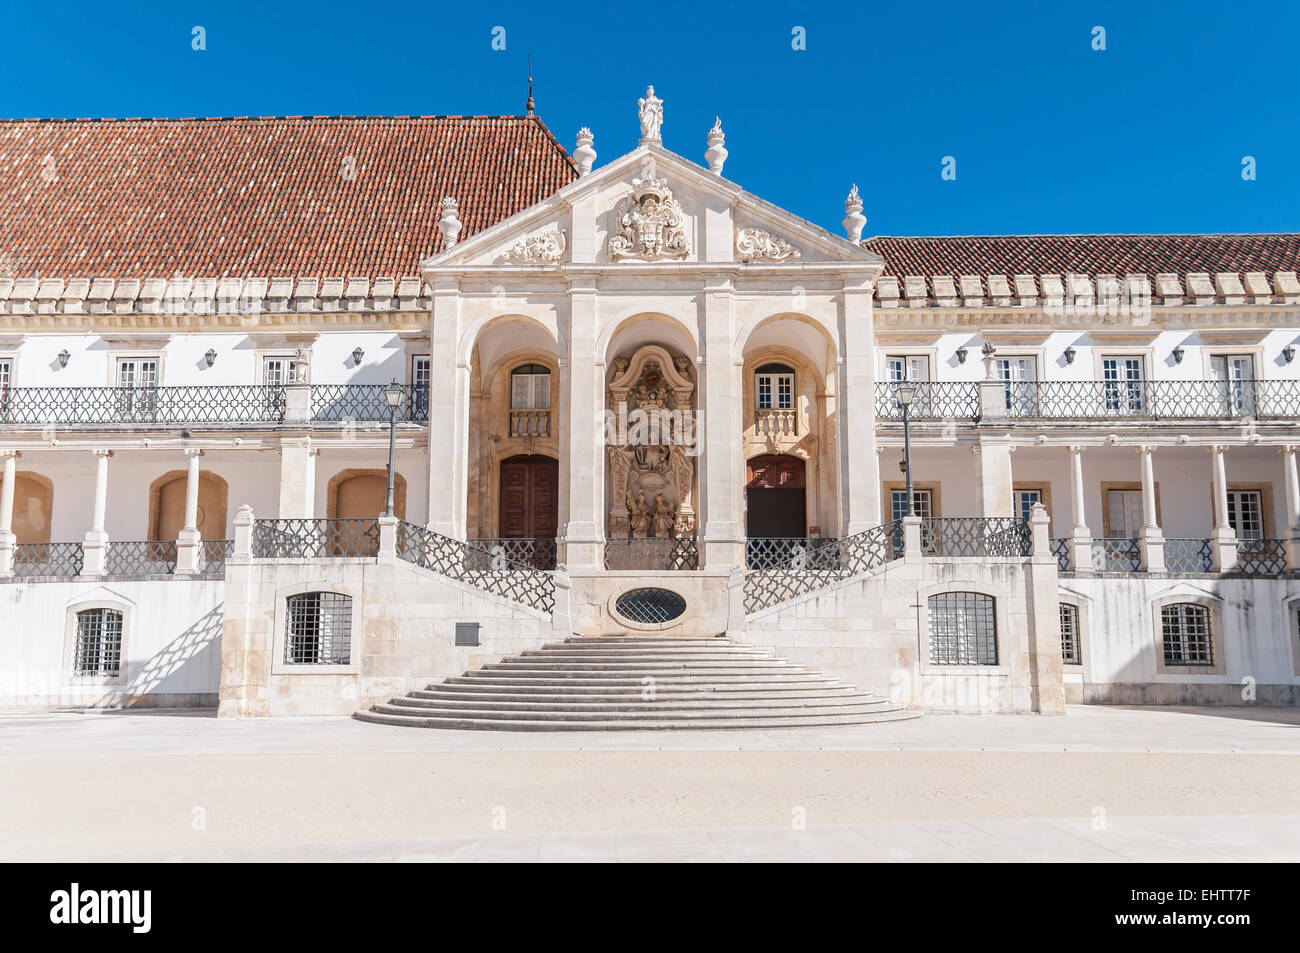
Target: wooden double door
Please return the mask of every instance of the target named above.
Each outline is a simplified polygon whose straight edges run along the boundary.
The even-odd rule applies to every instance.
[[[800,458],[789,455],[768,454],[752,458],[747,464],[746,507],[746,531],[749,538],[802,538],[806,536],[806,491],[805,462]]]
[[[538,455],[520,455],[503,460],[500,466],[499,537],[553,539],[558,534],[558,460]]]

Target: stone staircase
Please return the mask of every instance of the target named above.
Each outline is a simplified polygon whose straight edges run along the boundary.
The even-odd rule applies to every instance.
[[[354,714],[361,721],[413,727],[542,731],[749,728],[786,728],[858,724],[918,717],[917,713],[776,656],[771,650],[742,645],[725,638],[612,637],[575,637],[507,658]]]

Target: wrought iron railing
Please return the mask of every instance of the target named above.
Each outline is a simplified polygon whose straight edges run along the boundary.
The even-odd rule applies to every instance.
[[[201,544],[200,552],[199,573],[202,577],[210,578],[223,577],[225,572],[225,565],[229,557],[233,554],[234,544],[233,540],[204,540]]]
[[[821,568],[836,568],[839,563],[839,552],[835,538],[763,538],[749,537],[746,542],[746,569],[751,570],[798,567],[810,569]]]
[[[377,518],[355,519],[260,519],[255,521],[252,536],[252,556],[256,558],[319,558],[376,557],[379,550],[379,531]]]
[[[375,384],[312,384],[311,389],[311,408],[313,421],[332,421],[387,422],[390,418],[390,409],[385,393],[387,385]],[[427,389],[419,385],[402,385],[402,398],[397,408],[397,421],[423,422],[428,420]]]
[[[1139,543],[1136,538],[1093,538],[1091,549],[1091,570],[1095,572],[1138,572],[1142,570],[1142,563]]]
[[[501,554],[514,563],[541,570],[552,570],[556,568],[557,554],[557,542],[555,538],[477,538],[468,541],[472,546],[485,551],[494,556]]]
[[[397,554],[399,558],[463,583],[535,609],[550,613],[554,611],[554,578],[552,574],[511,560],[502,552],[490,552],[474,544],[444,536],[426,528],[400,521],[397,530]]]
[[[10,387],[0,408],[0,423],[17,425],[80,424],[129,425],[199,423],[274,423],[282,421],[285,413],[284,387],[248,385],[146,387]]]
[[[1024,557],[1032,554],[1032,534],[1029,520],[1021,518],[986,518],[960,517],[956,518],[927,518],[922,520],[921,529],[922,552],[927,556],[950,557]]]
[[[1213,558],[1211,542],[1208,538],[1171,538],[1164,539],[1164,559],[1166,571],[1173,573],[1200,573],[1213,571]]]
[[[527,437],[550,436],[551,432],[551,411],[547,409],[511,409],[509,413],[509,428],[511,437]]]
[[[1050,540],[1050,550],[1052,555],[1056,557],[1058,564],[1058,571],[1062,572],[1066,572],[1070,571],[1072,562],[1070,542],[1070,538],[1054,538]]]
[[[756,435],[764,437],[797,437],[797,412],[792,409],[775,409],[765,408],[755,410],[755,429]]]
[[[763,568],[751,569],[744,577],[744,592],[745,612],[750,613],[823,589],[844,579],[870,571],[902,556],[901,521],[893,521],[849,537],[824,541],[811,552],[793,552],[786,562],[775,561]],[[763,539],[750,541],[760,543],[759,552],[768,550]]]
[[[1254,575],[1281,575],[1287,571],[1287,563],[1285,541],[1280,539],[1238,540],[1236,572]]]
[[[79,542],[58,542],[54,543],[19,543],[15,546],[13,560],[13,573],[15,577],[73,577],[81,574],[83,566],[83,544]]]
[[[605,569],[613,571],[691,571],[699,568],[698,544],[696,537],[677,537],[673,538],[640,538],[607,540],[605,550]]]
[[[1260,380],[1228,381],[1088,381],[1019,382],[1007,385],[1007,411],[1009,416],[1027,418],[1090,418],[1129,417],[1159,419],[1184,419],[1238,417],[1300,417],[1300,381]]]
[[[980,416],[980,398],[978,384],[971,382],[917,382],[916,394],[910,407],[909,416],[911,420],[947,419],[952,418],[974,420]],[[876,384],[875,411],[877,419],[902,421],[903,409],[897,398],[896,391],[898,386],[897,382],[884,382]]]
[[[128,576],[170,574],[175,571],[177,563],[177,541],[108,541],[105,553],[105,573],[110,576]]]

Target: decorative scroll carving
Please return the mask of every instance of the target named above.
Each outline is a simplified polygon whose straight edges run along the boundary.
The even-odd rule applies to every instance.
[[[553,263],[561,261],[567,246],[567,231],[556,227],[550,229],[524,239],[513,246],[507,256],[510,261],[521,264],[544,263]]]
[[[686,258],[690,250],[689,242],[685,229],[685,214],[664,181],[654,176],[653,166],[649,166],[646,177],[633,180],[633,195],[621,201],[615,211],[618,233],[610,238],[608,246],[612,260],[628,260],[651,261]]]
[[[736,250],[741,261],[757,261],[780,262],[790,259],[799,260],[802,253],[787,241],[764,230],[753,228],[742,228],[737,231],[736,240]]]

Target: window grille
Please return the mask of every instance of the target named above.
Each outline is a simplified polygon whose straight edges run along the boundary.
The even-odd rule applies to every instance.
[[[74,645],[73,671],[76,676],[100,676],[115,677],[120,673],[123,626],[123,613],[102,607],[78,612],[76,619],[76,633]]]
[[[1061,603],[1060,608],[1060,625],[1062,649],[1062,663],[1069,665],[1082,665],[1079,626],[1079,612],[1077,606]]]
[[[285,652],[285,663],[307,665],[348,664],[350,659],[351,597],[333,592],[311,592],[289,597]]]
[[[997,665],[996,625],[994,599],[984,594],[972,592],[946,592],[929,597],[929,633],[930,663],[941,665]]]
[[[1212,634],[1209,608],[1193,604],[1174,604],[1165,606],[1161,609],[1164,661],[1166,665],[1189,666],[1213,666]]]

